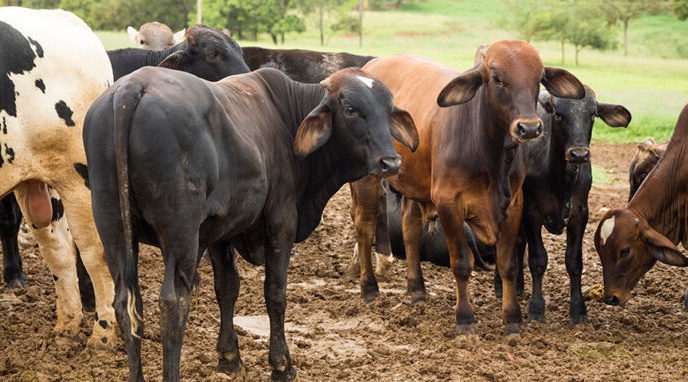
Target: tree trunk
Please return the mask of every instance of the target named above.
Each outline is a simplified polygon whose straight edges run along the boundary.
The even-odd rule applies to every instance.
[[[359,12],[359,48],[362,47],[363,32],[363,28],[362,24],[363,18],[364,2],[363,0],[359,0],[358,10]]]
[[[625,19],[623,20],[624,26],[624,43],[623,41],[624,49],[624,56],[627,57],[628,51],[628,37],[627,35],[629,23],[630,20],[629,19]]]
[[[323,18],[323,10],[325,6],[325,1],[327,0],[322,0],[318,9],[318,25],[320,37],[320,42],[321,46],[324,46],[324,39]]]
[[[562,39],[561,42],[561,64],[564,65],[565,63],[565,40]]]
[[[579,65],[579,61],[578,56],[579,58],[579,52],[584,48],[577,45],[576,47],[575,45],[575,65],[577,66]]]

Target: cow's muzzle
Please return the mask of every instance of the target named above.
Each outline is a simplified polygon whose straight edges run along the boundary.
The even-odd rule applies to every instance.
[[[613,295],[609,296],[605,296],[603,300],[605,304],[609,305],[616,306],[620,305],[620,300],[617,296]]]
[[[542,135],[543,129],[542,121],[538,119],[533,120],[520,120],[516,121],[515,126],[513,133],[516,139],[522,142],[529,141],[537,138]]]
[[[377,175],[384,176],[389,176],[394,175],[398,173],[401,167],[401,158],[399,155],[394,157],[384,157],[379,160],[378,164],[379,174]]]
[[[566,158],[567,162],[574,164],[582,164],[590,162],[590,151],[588,147],[572,147],[567,150],[566,154]]]

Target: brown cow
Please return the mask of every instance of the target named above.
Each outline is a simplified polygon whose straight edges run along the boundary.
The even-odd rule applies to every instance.
[[[137,48],[152,50],[163,50],[168,48],[183,40],[185,29],[175,33],[173,33],[170,27],[165,24],[156,21],[143,24],[138,31],[131,26],[127,26],[127,31],[130,38],[136,45]]]
[[[685,246],[688,242],[688,220],[685,212],[688,207],[688,153],[686,140],[688,136],[688,105],[686,105],[680,115],[665,152],[625,208],[607,211],[601,220],[595,234],[594,240],[603,268],[604,290],[604,303],[624,306],[631,296],[631,291],[646,272],[658,261],[671,265],[684,267],[688,265],[688,260],[675,245],[681,242]]]
[[[628,201],[630,201],[637,190],[649,173],[654,167],[667,148],[668,142],[657,143],[651,138],[647,138],[638,144],[637,150],[632,159],[629,166],[629,179],[630,189]]]
[[[426,293],[420,266],[418,246],[422,229],[422,211],[433,204],[436,208],[449,251],[451,268],[457,284],[456,320],[458,332],[473,332],[475,319],[468,288],[473,262],[463,229],[463,223],[467,222],[481,242],[497,246],[497,264],[503,280],[503,315],[507,333],[519,333],[522,319],[516,296],[515,279],[518,266],[511,251],[515,242],[522,206],[521,186],[526,172],[525,150],[519,144],[539,137],[542,131],[542,123],[536,111],[540,82],[555,96],[582,98],[585,93],[583,86],[571,73],[561,69],[544,67],[535,48],[523,41],[500,41],[485,48],[483,58],[474,68],[462,73],[426,59],[400,55],[371,60],[364,68],[382,80],[394,94],[395,101],[410,113],[418,128],[420,143],[415,153],[396,144],[397,150],[402,156],[402,168],[398,175],[388,178],[389,184],[405,196],[402,208],[402,220],[408,267],[407,289],[413,302],[424,300]],[[358,217],[355,222],[361,265],[361,290],[367,301],[379,292],[371,264],[370,250],[375,224],[376,212],[360,211],[353,214]],[[373,182],[363,180],[353,186],[354,200],[377,200],[379,187]],[[376,208],[377,203],[362,203],[352,208]]]

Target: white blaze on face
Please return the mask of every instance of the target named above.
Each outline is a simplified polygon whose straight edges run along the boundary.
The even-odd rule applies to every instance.
[[[614,228],[615,222],[615,216],[612,216],[612,217],[604,221],[601,227],[600,232],[601,244],[604,246],[605,242],[612,233]]]
[[[361,76],[357,76],[358,79],[362,81],[365,85],[372,89],[374,81],[373,79]]]

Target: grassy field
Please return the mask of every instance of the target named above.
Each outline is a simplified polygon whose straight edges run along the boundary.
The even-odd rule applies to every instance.
[[[602,52],[585,49],[579,54],[579,66],[574,65],[574,50],[572,46],[565,46],[565,63],[563,64],[560,44],[555,42],[532,42],[540,51],[546,65],[567,68],[595,90],[599,101],[622,104],[632,112],[633,119],[628,129],[612,129],[598,122],[592,139],[610,142],[634,142],[650,136],[662,141],[670,136],[680,110],[688,101],[688,59],[678,59],[682,51],[684,57],[688,55],[688,22],[681,22],[669,15],[643,16],[632,22],[629,32],[629,56],[624,57],[621,47],[616,51]],[[364,15],[364,35],[362,47],[356,35],[334,34],[326,35],[326,46],[320,46],[318,32],[313,22],[304,34],[287,35],[285,45],[274,46],[266,35],[262,41],[238,41],[243,46],[257,45],[272,48],[296,48],[331,51],[346,51],[351,53],[381,56],[402,53],[425,56],[461,70],[471,68],[476,46],[496,40],[517,38],[516,33],[499,28],[496,21],[500,11],[501,0],[430,0],[413,3],[402,10],[379,12],[367,11]],[[108,49],[132,46],[123,28],[122,32],[97,32]]]

